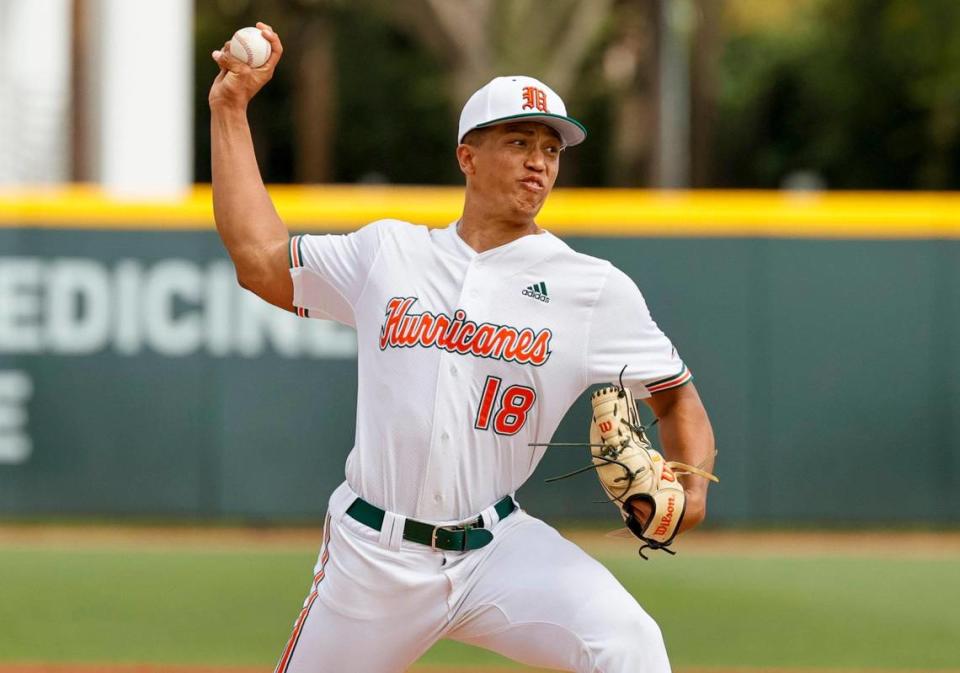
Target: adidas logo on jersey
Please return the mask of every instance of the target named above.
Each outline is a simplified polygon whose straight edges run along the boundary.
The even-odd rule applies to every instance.
[[[542,281],[523,289],[522,294],[529,297],[539,300],[545,303],[549,303],[550,301],[545,283]]]

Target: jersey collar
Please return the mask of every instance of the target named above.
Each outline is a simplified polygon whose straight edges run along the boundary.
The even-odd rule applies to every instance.
[[[444,250],[466,261],[495,260],[499,263],[511,264],[541,258],[545,254],[567,246],[562,241],[546,230],[538,234],[529,234],[492,249],[479,253],[472,249],[461,237],[457,227],[459,220],[453,222],[443,229],[436,231],[436,241]]]

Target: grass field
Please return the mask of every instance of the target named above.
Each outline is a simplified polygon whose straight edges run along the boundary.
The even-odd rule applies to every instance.
[[[915,543],[876,535],[867,542],[845,536],[802,539],[758,533],[736,537],[695,534],[677,557],[658,556],[646,563],[636,557],[634,544],[584,532],[573,536],[612,570],[662,626],[676,670],[960,670],[960,535],[918,536]],[[237,531],[134,531],[0,527],[0,663],[122,663],[271,669],[306,592],[316,549],[315,533],[278,535]],[[417,664],[425,670],[508,670],[513,664],[490,653],[442,641]]]

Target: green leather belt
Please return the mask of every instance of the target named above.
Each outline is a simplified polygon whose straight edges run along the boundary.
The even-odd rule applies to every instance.
[[[404,539],[439,549],[451,551],[464,551],[482,548],[493,539],[493,533],[484,528],[482,517],[478,517],[474,522],[458,526],[437,526],[406,518],[403,534]],[[352,518],[378,531],[382,529],[385,511],[358,497],[345,512]],[[493,507],[501,520],[513,512],[518,507],[510,496],[506,496]]]

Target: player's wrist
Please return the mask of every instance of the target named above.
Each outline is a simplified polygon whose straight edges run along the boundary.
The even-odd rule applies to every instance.
[[[218,96],[209,98],[209,105],[212,114],[225,117],[241,117],[245,121],[249,101],[239,100],[232,97]]]

